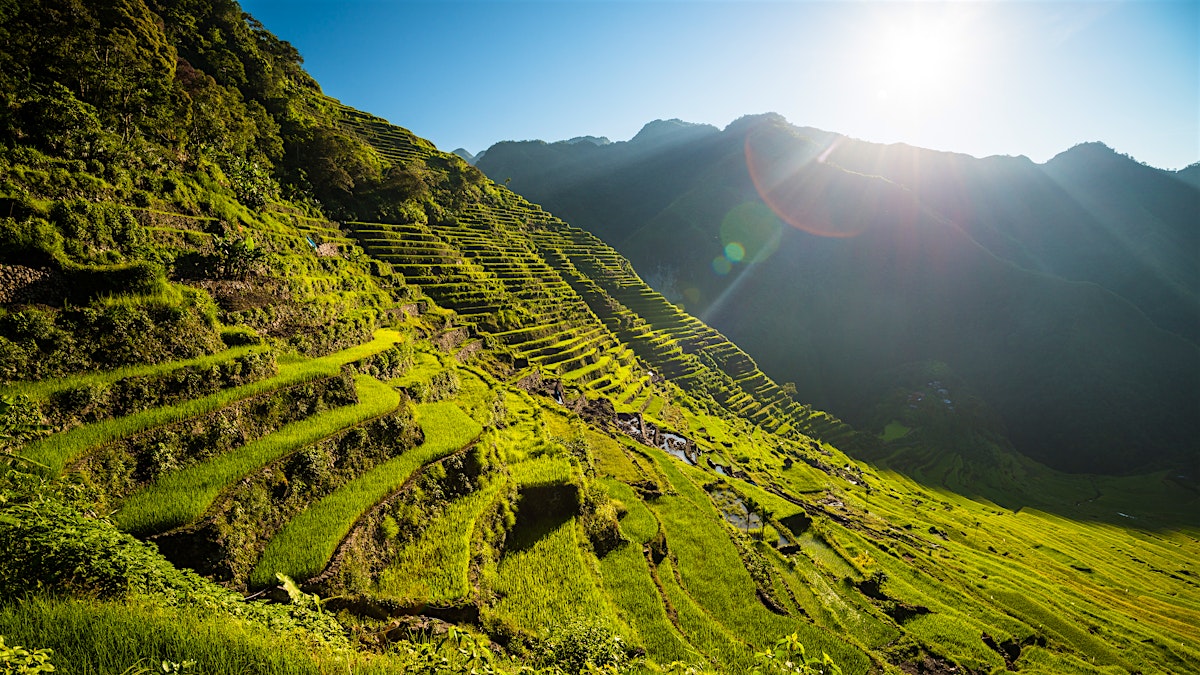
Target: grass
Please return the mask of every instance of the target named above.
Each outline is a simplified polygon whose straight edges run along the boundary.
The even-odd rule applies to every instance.
[[[607,624],[612,622],[612,611],[606,599],[600,592],[590,571],[586,568],[577,540],[576,518],[570,518],[556,526],[528,547],[518,551],[509,550],[501,559],[497,568],[492,588],[501,598],[492,608],[495,614],[535,634],[546,628],[587,617]]]
[[[599,479],[611,498],[620,502],[624,505],[626,512],[620,521],[620,527],[623,534],[632,541],[640,545],[650,542],[659,530],[658,522],[651,511],[632,488],[621,482],[609,479]]]
[[[597,470],[603,475],[609,476],[626,483],[634,483],[644,479],[642,473],[626,453],[620,443],[606,435],[589,430],[585,436],[592,451]]]
[[[676,557],[683,586],[696,603],[739,639],[760,649],[789,633],[798,632],[808,648],[816,653],[828,652],[847,674],[866,672],[870,664],[861,651],[806,623],[772,613],[760,602],[746,600],[757,596],[757,588],[730,539],[731,533],[721,524],[721,518],[705,494],[674,466],[674,462],[661,453],[654,453],[660,466],[678,493],[678,496],[664,496],[650,505],[664,525],[669,547]]]
[[[106,673],[162,673],[162,663],[194,661],[193,672],[212,674],[313,675],[332,671],[347,656],[291,638],[281,631],[224,616],[185,610],[173,610],[136,602],[102,603],[83,600],[32,599],[0,607],[0,632],[9,644],[52,649],[55,672],[66,675]]]
[[[261,559],[251,575],[250,584],[258,588],[273,583],[277,572],[302,580],[315,576],[323,570],[339,544],[348,534],[361,515],[401,485],[418,469],[426,463],[439,459],[464,446],[481,432],[482,427],[451,401],[416,405],[415,418],[425,435],[425,440],[420,446],[378,465],[303,511],[269,541]]]
[[[318,359],[299,359],[280,364],[277,376],[174,405],[157,408],[80,427],[33,442],[21,450],[21,456],[45,466],[47,471],[54,475],[60,474],[67,465],[98,445],[156,426],[164,425],[213,411],[257,394],[305,381],[337,374],[342,366],[381,352],[402,340],[403,336],[394,330],[382,329],[377,331],[372,341]]]
[[[679,583],[673,562],[667,557],[658,568],[658,575],[666,598],[676,611],[679,626],[690,643],[708,659],[728,672],[745,672],[754,662],[754,650],[731,633],[723,624],[701,607]]]
[[[600,569],[605,592],[617,607],[619,617],[636,631],[649,657],[660,663],[670,663],[676,661],[691,663],[701,660],[701,656],[686,640],[672,624],[666,612],[666,606],[652,579],[648,563],[639,544],[627,543],[608,553],[600,562]]]
[[[898,421],[894,420],[887,424],[879,438],[885,442],[889,442],[906,436],[912,430]]]
[[[471,552],[471,541],[477,520],[483,511],[495,498],[503,482],[495,479],[487,488],[475,491],[453,502],[426,527],[419,538],[403,546],[380,575],[374,592],[380,596],[410,603],[448,604],[463,600],[470,595],[471,585],[468,576]]]
[[[510,466],[511,473],[516,484],[521,487],[529,487],[566,484],[572,481],[573,468],[567,457],[544,455],[537,458],[521,462]]]
[[[232,451],[162,477],[130,497],[116,514],[115,519],[120,528],[139,536],[179,527],[200,517],[209,507],[221,491],[246,474],[290,453],[339,431],[395,409],[400,402],[400,393],[368,376],[360,375],[355,377],[359,400],[357,404],[324,411],[306,419],[289,424],[274,432]]]

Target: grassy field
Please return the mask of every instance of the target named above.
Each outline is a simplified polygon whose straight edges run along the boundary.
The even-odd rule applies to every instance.
[[[290,424],[267,436],[209,460],[166,475],[131,496],[115,515],[116,522],[123,529],[139,536],[163,531],[184,525],[198,518],[209,508],[220,492],[245,475],[287,454],[335,433],[395,409],[400,402],[400,393],[370,377],[361,375],[355,377],[359,400],[357,404],[325,411],[304,420]]]
[[[41,400],[59,392],[82,387],[109,384],[128,378],[145,377],[165,374],[186,368],[197,367],[204,367],[227,362],[250,353],[269,351],[270,347],[266,345],[245,345],[231,348],[218,353],[184,360],[124,367],[112,370],[84,373],[65,378],[37,381],[23,381],[0,386],[0,395],[25,395],[34,400]]]
[[[75,428],[31,443],[21,450],[21,456],[47,467],[48,472],[55,475],[61,473],[65,466],[96,446],[156,426],[160,426],[213,411],[237,401],[262,393],[300,382],[336,374],[343,365],[362,359],[385,350],[401,340],[403,335],[393,330],[380,329],[371,341],[322,358],[298,360],[280,364],[277,376],[178,404],[149,410],[125,417],[113,419]]]
[[[577,537],[576,519],[571,518],[554,526],[527,547],[506,551],[500,560],[489,590],[497,593],[500,599],[491,607],[491,611],[503,620],[536,634],[543,629],[581,619],[611,624],[614,615],[608,600],[601,592],[592,573],[585,563]],[[545,583],[552,578],[556,583]]]
[[[496,479],[485,488],[471,493],[454,501],[426,527],[419,538],[401,547],[379,577],[375,591],[381,597],[395,599],[406,604],[429,604],[445,605],[469,599],[472,593],[468,572],[472,548],[471,542],[480,513],[490,505],[503,485],[502,480]]]
[[[479,435],[483,428],[451,401],[416,405],[415,417],[425,436],[425,441],[419,446],[375,467],[316,503],[288,523],[268,544],[260,561],[251,576],[250,584],[259,587],[273,583],[276,573],[282,573],[297,579],[308,579],[318,574],[324,569],[338,546],[361,515],[401,485],[419,468],[462,447]]]

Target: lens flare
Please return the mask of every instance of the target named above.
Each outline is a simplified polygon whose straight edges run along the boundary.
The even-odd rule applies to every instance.
[[[721,276],[726,276],[732,271],[732,263],[723,255],[715,257],[712,263],[712,267],[715,273]]]
[[[720,238],[726,257],[735,262],[758,263],[767,260],[778,248],[783,228],[782,222],[766,205],[757,201],[749,201],[738,205],[729,211],[723,219],[719,229]]]
[[[762,201],[783,221],[796,228],[817,236],[837,238],[855,237],[862,232],[866,224],[862,218],[855,217],[855,210],[844,206],[856,203],[853,195],[839,193],[837,175],[839,170],[824,163],[828,149],[806,139],[768,128],[759,128],[748,133],[744,144],[746,164],[752,181]]]
[[[726,258],[731,262],[741,262],[746,254],[745,248],[737,241],[731,242],[724,247],[724,253]]]

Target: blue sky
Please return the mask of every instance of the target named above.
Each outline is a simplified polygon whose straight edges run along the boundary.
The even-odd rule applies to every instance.
[[[897,142],[976,155],[1025,155],[1040,163],[1079,142],[1100,141],[1153,166],[1177,170],[1200,159],[1200,2],[972,2],[968,3],[571,0],[548,1],[245,0],[242,7],[300,50],[306,66],[328,94],[414,131],[448,151],[462,146],[475,153],[500,140],[558,140],[587,134],[627,141],[649,120],[676,118],[722,126],[747,113],[778,112],[794,124],[812,126],[878,142]]]

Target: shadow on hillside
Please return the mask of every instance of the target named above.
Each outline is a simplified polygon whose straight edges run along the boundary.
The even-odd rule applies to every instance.
[[[526,487],[520,491],[517,504],[517,516],[516,521],[507,538],[506,547],[508,551],[515,552],[527,550],[577,514],[579,501],[578,488],[572,484]]]
[[[905,448],[873,457],[858,457],[878,471],[895,471],[923,487],[936,491],[944,490],[980,502],[988,502],[1007,511],[1036,510],[1078,522],[1091,522],[1150,531],[1189,529],[1200,531],[1200,481],[1192,470],[1178,467],[1146,473],[1125,475],[1071,474],[1055,470],[1016,453],[995,448],[989,453],[939,452]]]

